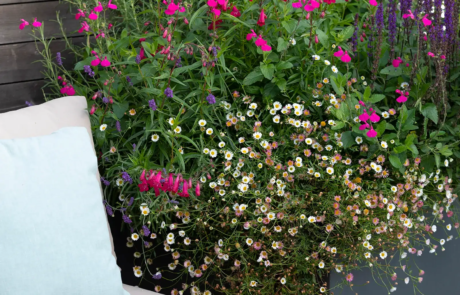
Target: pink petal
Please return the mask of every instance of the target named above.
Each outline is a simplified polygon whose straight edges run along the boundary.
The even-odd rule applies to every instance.
[[[102,12],[103,11],[103,7],[100,1],[99,4],[96,8],[95,6],[94,11],[97,12]]]
[[[296,2],[292,3],[292,7],[295,8],[301,8],[302,7],[302,3],[299,1],[300,2]]]
[[[185,6],[184,8],[183,6],[179,8],[179,12],[180,12],[182,13],[186,11]]]
[[[198,181],[196,185],[195,192],[196,196],[200,196],[201,192],[200,194],[200,186]]]
[[[91,66],[94,66],[95,67],[99,65],[101,61],[100,60],[97,56],[96,59],[92,60],[91,62]]]
[[[341,58],[342,62],[349,63],[351,61],[351,57],[349,56],[347,52],[345,52],[345,53]]]
[[[263,51],[267,51],[267,52],[272,50],[271,46],[265,44],[261,46],[261,50]]]
[[[98,18],[97,14],[93,13],[92,11],[91,14],[87,17],[92,20],[97,20]]]
[[[365,123],[365,124],[360,125],[359,130],[363,131],[364,130],[368,128],[369,128],[369,124]]]
[[[369,4],[373,6],[377,6],[378,4],[376,0],[370,0],[369,3]]]
[[[101,66],[104,67],[109,67],[111,64],[109,60],[108,60],[106,56],[102,62],[101,61]]]
[[[217,2],[213,0],[208,0],[207,5],[214,8],[217,6]]]
[[[214,16],[219,17],[221,15],[221,11],[218,9],[213,9],[212,12],[216,15]]]
[[[35,27],[40,27],[42,25],[41,22],[39,22],[35,19],[32,25]]]
[[[429,15],[425,15],[422,19],[422,21],[425,27],[428,26],[430,26],[432,23],[432,21],[427,18],[428,16]]]
[[[371,114],[370,118],[371,122],[376,123],[380,121],[380,116],[378,116],[375,112]]]
[[[407,101],[407,97],[403,95],[399,96],[401,97],[398,97],[396,101],[399,103],[403,103]]]
[[[256,41],[255,40],[255,45],[259,47],[268,44],[266,43],[268,42],[263,39],[262,38],[260,35]]]
[[[377,132],[373,129],[371,129],[367,132],[366,136],[367,134],[367,136],[372,138],[377,136]]]
[[[366,122],[370,118],[367,112],[365,112],[358,117],[361,122]]]
[[[336,52],[334,54],[335,57],[342,57],[340,56],[344,55],[344,53],[341,47],[339,46],[338,48],[340,49]]]
[[[71,86],[70,86],[67,91],[67,95],[71,96],[75,94],[75,91],[73,87]]]

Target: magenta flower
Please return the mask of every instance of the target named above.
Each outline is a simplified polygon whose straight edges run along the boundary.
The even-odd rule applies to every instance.
[[[80,9],[78,9],[79,12],[75,15],[75,19],[77,20],[81,17],[85,17],[86,16],[84,12],[85,11],[83,11]]]
[[[301,8],[303,4],[301,3],[303,2],[298,1],[300,2],[296,2],[292,3],[292,7],[295,8]]]
[[[82,26],[79,30],[78,32],[81,33],[84,31],[87,31],[88,32],[90,28],[86,21],[84,21],[83,23],[82,21]]]
[[[60,93],[62,94],[66,94],[70,96],[71,96],[75,94],[75,90],[74,90],[73,86],[69,85],[68,85],[64,86],[64,87],[60,89]]]
[[[109,0],[107,7],[110,9],[116,10],[117,9],[117,5],[111,3],[112,1],[113,0]]]
[[[253,37],[257,37],[257,34],[253,31],[255,30],[251,29],[251,33],[247,34],[246,38],[248,41],[252,39]]]
[[[37,18],[35,18],[33,24],[31,25],[35,27],[39,27],[43,24],[42,23],[37,21]]]
[[[29,25],[29,23],[23,19],[21,19],[22,23],[19,25],[19,29],[22,30],[26,27],[25,26]]]
[[[180,7],[173,2],[170,2],[168,6],[166,10],[165,9],[165,14],[170,15],[174,15],[175,13],[179,8]]]
[[[106,55],[103,61],[101,61],[101,66],[104,67],[108,67],[112,64],[111,63],[107,58],[107,57]]]
[[[397,68],[399,67],[401,63],[403,63],[402,59],[399,57],[398,58],[392,61],[393,67]]]
[[[92,11],[89,15],[88,18],[92,20],[97,20],[98,19],[98,15],[96,14]]]
[[[422,19],[422,21],[425,27],[430,26],[432,23],[432,21],[427,18],[428,16],[428,14],[426,14]]]
[[[305,10],[310,12],[315,10],[315,9],[320,7],[320,3],[319,3],[314,0],[309,0],[311,1],[308,1],[304,8]]]
[[[208,0],[207,5],[213,8],[217,7],[217,2],[213,0]]]
[[[341,47],[339,45],[339,50],[336,52],[334,54],[335,57],[341,57],[341,61],[347,63],[349,63],[351,61],[351,57],[349,55],[347,51],[343,51]]]
[[[198,181],[196,185],[195,192],[196,196],[200,196],[200,186]]]
[[[267,41],[263,39],[261,35],[260,35],[256,41],[255,40],[255,45],[259,47],[263,46],[263,45],[267,44]]]
[[[265,44],[261,46],[261,50],[264,51],[266,51],[267,52],[272,50],[271,46],[270,46],[266,44]]]
[[[90,115],[93,115],[95,113],[96,109],[96,105],[94,104],[93,104],[90,111]]]
[[[103,11],[103,7],[101,3],[102,2],[98,2],[99,5],[98,6],[94,8],[94,12],[102,12]]]
[[[377,132],[372,128],[365,134],[369,137],[372,138],[377,136]]]
[[[411,10],[408,10],[409,13],[407,14],[403,14],[403,18],[405,19],[410,18],[414,20],[415,18],[415,17]]]
[[[371,122],[376,123],[380,121],[380,116],[377,115],[375,111],[371,114],[370,118]]]
[[[371,126],[367,123],[363,123],[365,124],[360,125],[359,130],[363,131],[364,130],[365,130]]]
[[[358,117],[361,122],[367,122],[365,121],[369,120],[369,116],[367,112],[366,111],[365,109],[363,113],[364,114],[362,114]]]
[[[264,9],[262,9],[260,13],[259,18],[257,22],[257,25],[262,26],[264,26],[265,25],[265,21],[267,17],[264,11]]]
[[[435,54],[431,52],[428,52],[428,56],[433,57],[435,57]]]
[[[241,13],[236,6],[233,6],[232,11],[230,14],[235,17],[237,17],[237,18],[241,16]]]
[[[96,59],[92,60],[91,62],[91,66],[95,67],[99,65],[101,63],[101,59],[100,61],[99,57],[96,56]]]
[[[370,0],[369,3],[369,4],[373,6],[377,6],[378,4],[379,3],[375,0]]]
[[[409,92],[405,92],[405,93],[398,89],[395,92],[401,95],[395,100],[399,103],[403,103],[407,101],[409,94]]]

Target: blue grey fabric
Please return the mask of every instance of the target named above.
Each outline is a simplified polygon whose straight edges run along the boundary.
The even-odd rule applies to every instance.
[[[100,190],[97,178],[97,161],[86,129],[82,127],[68,127],[46,136],[18,139],[0,140],[0,295],[130,295],[123,289],[119,269],[111,252],[111,247]]]

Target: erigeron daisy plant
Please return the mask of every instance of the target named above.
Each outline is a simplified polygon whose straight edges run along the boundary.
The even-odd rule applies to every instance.
[[[48,98],[75,94],[87,97],[105,195],[104,204],[109,216],[122,219],[127,228],[125,247],[134,248],[133,277],[150,281],[156,292],[204,294],[330,294],[335,288],[353,284],[355,268],[366,267],[377,277],[388,276],[387,290],[396,291],[397,276],[406,282],[422,283],[424,271],[406,269],[405,259],[447,249],[459,226],[454,204],[458,196],[460,128],[457,124],[460,108],[458,72],[458,3],[450,0],[430,11],[418,6],[419,1],[340,1],[252,1],[230,0],[135,2],[124,0],[98,2],[70,1],[75,6],[82,33],[88,38],[84,45],[69,45],[77,60],[73,67],[63,66],[60,56],[55,60],[44,37],[42,23],[22,21],[21,30],[31,29],[44,44],[43,59],[52,92],[47,94]],[[341,286],[329,286],[326,279],[330,271],[343,278]],[[439,240],[431,234],[444,228],[450,234]],[[387,264],[393,258],[401,260],[402,267],[395,269]],[[166,257],[167,262],[161,265],[157,257]]]

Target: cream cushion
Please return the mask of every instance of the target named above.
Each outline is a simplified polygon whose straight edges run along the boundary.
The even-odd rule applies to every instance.
[[[18,110],[0,114],[0,139],[24,138],[41,136],[50,134],[64,127],[86,127],[94,149],[92,137],[91,126],[87,109],[87,103],[85,98],[81,96],[69,96],[49,101],[43,104],[25,108]],[[161,294],[135,287],[123,285],[126,291],[130,292],[131,295],[148,295]],[[116,258],[113,244],[113,240],[108,222],[107,227],[109,234],[112,247],[112,255]],[[102,199],[102,187],[101,193],[98,197]],[[98,175],[98,181],[100,185],[100,178]]]

